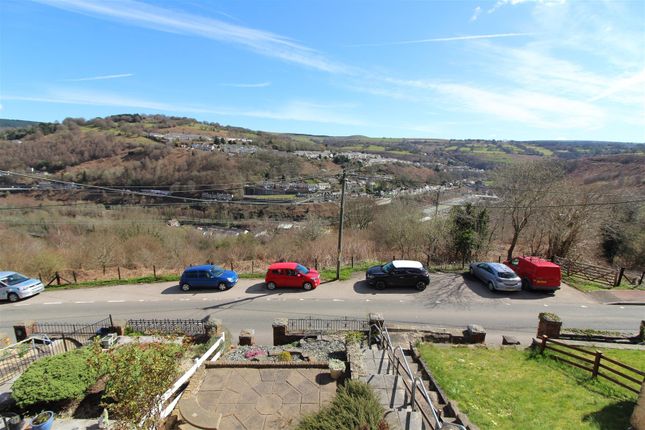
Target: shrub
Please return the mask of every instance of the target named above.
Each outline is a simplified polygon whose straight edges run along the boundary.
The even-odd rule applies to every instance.
[[[286,351],[282,351],[278,356],[278,361],[284,362],[288,362],[292,361],[292,357],[290,352]]]
[[[19,407],[23,407],[43,402],[51,402],[82,398],[89,387],[97,381],[99,375],[97,371],[89,365],[88,360],[91,354],[90,350],[83,348],[55,356],[43,358],[32,364],[14,383],[12,387],[12,395]]]
[[[339,388],[337,394],[332,403],[313,415],[305,416],[295,430],[378,430],[383,428],[383,421],[384,411],[372,389],[365,382],[351,380]]]
[[[169,387],[177,375],[181,346],[174,344],[130,344],[114,350],[110,355],[97,355],[102,358],[97,361],[97,368],[106,373],[107,379],[106,389],[103,400],[112,417],[117,420],[120,428],[155,428],[159,418],[158,411],[154,410],[157,400]]]
[[[366,336],[363,332],[355,331],[350,331],[345,334],[345,343],[347,344],[356,343],[360,343],[364,340],[365,340]]]

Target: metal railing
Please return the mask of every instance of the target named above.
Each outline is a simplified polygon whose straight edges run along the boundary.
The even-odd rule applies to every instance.
[[[421,377],[414,375],[401,346],[394,348],[387,327],[374,324],[370,328],[368,335],[368,345],[372,345],[373,333],[373,328],[378,334],[378,344],[388,355],[390,362],[395,363],[394,367],[396,374],[403,377],[404,385],[411,397],[410,405],[415,412],[417,407],[425,422],[434,429],[445,429],[466,430],[466,428],[460,424],[446,423],[442,420],[436,409]],[[420,401],[417,397],[417,391],[420,391],[424,401]],[[401,375],[400,368],[403,368],[405,375]],[[427,413],[426,408],[431,412],[431,418]]]
[[[312,318],[288,319],[287,327],[290,332],[301,332],[305,333],[314,332],[358,331],[366,331],[369,327],[369,321],[362,319],[354,319],[345,317],[341,319],[322,319]]]
[[[52,342],[46,335],[33,335],[19,342],[0,349],[0,383],[8,382],[22,374],[30,365],[41,358],[62,353],[67,351],[66,343]]]

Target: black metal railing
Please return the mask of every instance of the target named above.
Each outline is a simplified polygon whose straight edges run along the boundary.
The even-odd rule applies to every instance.
[[[93,322],[80,322],[76,323],[66,322],[36,322],[34,325],[34,333],[44,334],[52,338],[60,338],[65,337],[76,340],[81,343],[87,343],[95,336],[114,327],[111,314],[107,318]]]
[[[346,317],[341,319],[319,319],[313,318],[289,319],[288,322],[287,328],[290,333],[303,333],[314,332],[319,333],[345,331],[367,331],[369,328],[369,321],[362,319],[351,319]]]
[[[22,374],[30,365],[41,358],[66,352],[68,347],[65,340],[59,341],[51,341],[47,336],[34,336],[12,345],[0,349],[0,384],[8,382]]]

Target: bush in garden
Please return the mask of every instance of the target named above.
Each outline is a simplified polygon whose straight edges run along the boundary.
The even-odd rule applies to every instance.
[[[58,355],[41,359],[33,363],[12,385],[12,396],[20,408],[43,402],[51,402],[83,398],[88,388],[96,382],[99,376],[97,371],[89,364],[88,360],[91,355],[91,351],[87,347]]]
[[[350,380],[340,387],[332,403],[314,414],[305,416],[295,430],[353,430],[357,429],[366,430],[376,430],[387,428],[383,418],[385,412],[372,389],[365,382]]]
[[[155,409],[158,399],[171,385],[178,375],[179,363],[182,352],[181,346],[174,344],[159,344],[155,343],[142,345],[138,344],[131,344],[118,348],[109,354],[99,355],[100,359],[96,361],[96,367],[102,370],[107,378],[106,388],[103,398],[104,402],[110,413],[110,417],[117,420],[118,428],[154,428],[159,420],[159,411]]]

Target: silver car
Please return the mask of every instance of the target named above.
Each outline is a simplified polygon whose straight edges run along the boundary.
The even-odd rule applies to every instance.
[[[512,269],[501,263],[478,262],[470,264],[470,274],[475,277],[476,277],[486,284],[490,291],[494,291],[498,290],[505,291],[520,291],[522,288],[522,283],[521,279]]]
[[[6,271],[4,272],[0,272],[0,300],[6,300],[13,302],[32,296],[33,296],[45,290],[44,286],[40,280],[29,278],[19,273]]]

